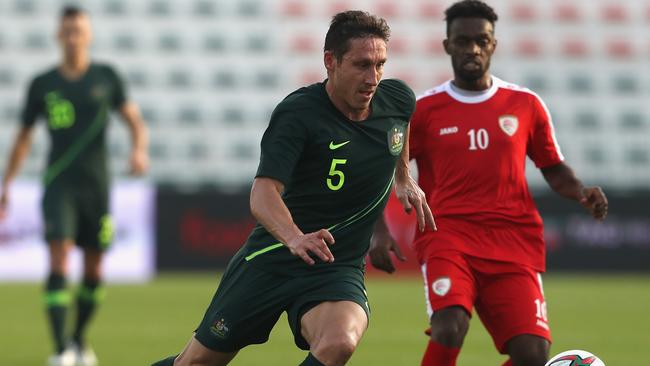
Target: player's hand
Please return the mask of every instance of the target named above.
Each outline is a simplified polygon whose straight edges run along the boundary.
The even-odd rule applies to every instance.
[[[325,229],[318,230],[320,231],[300,235],[289,241],[286,245],[292,254],[303,259],[303,261],[309,265],[314,265],[315,261],[308,255],[311,253],[315,255],[323,261],[327,263],[333,262],[334,258],[328,246],[334,244],[335,241],[331,233]]]
[[[581,190],[581,196],[579,201],[582,206],[589,210],[592,216],[599,221],[603,221],[607,215],[608,211],[608,201],[604,193],[600,187],[595,186],[593,187],[586,187]]]
[[[134,149],[131,154],[129,159],[130,169],[130,174],[138,176],[142,175],[148,170],[149,164],[149,158],[148,154],[145,150],[141,149]]]
[[[375,268],[390,273],[394,273],[395,269],[390,253],[392,251],[397,259],[403,262],[407,259],[403,255],[399,246],[387,230],[383,229],[384,230],[375,230],[371,239],[370,246],[369,255],[371,263]]]
[[[427,202],[425,194],[415,181],[410,176],[402,182],[396,180],[395,185],[395,192],[398,199],[401,203],[408,214],[415,208],[418,225],[418,229],[423,232],[427,226],[433,230],[437,230],[434,218],[431,210]]]
[[[6,189],[0,189],[0,221],[4,220],[6,218],[8,209],[8,194]]]

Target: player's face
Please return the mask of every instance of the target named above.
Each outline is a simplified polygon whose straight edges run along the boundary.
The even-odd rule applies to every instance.
[[[333,103],[347,116],[352,119],[365,119],[369,111],[371,100],[383,75],[385,63],[387,59],[387,45],[383,39],[375,37],[349,39],[349,49],[342,57],[340,61],[329,51],[325,52],[325,64],[328,71],[327,89]]]
[[[61,22],[58,34],[58,38],[61,46],[66,54],[72,54],[87,50],[92,39],[92,35],[89,17],[83,14],[73,16],[65,17]]]
[[[467,83],[475,83],[486,76],[489,70],[491,58],[496,48],[497,42],[494,36],[494,31],[493,26],[488,20],[480,18],[457,18],[450,25],[448,37],[444,42],[444,46],[446,51],[451,57],[455,77]]]

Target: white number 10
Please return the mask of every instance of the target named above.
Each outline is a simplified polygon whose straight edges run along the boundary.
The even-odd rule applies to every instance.
[[[472,129],[467,133],[470,138],[470,143],[469,150],[477,150],[477,145],[479,149],[484,150],[488,148],[489,142],[489,137],[487,131],[484,129],[480,129],[477,131],[474,129]]]

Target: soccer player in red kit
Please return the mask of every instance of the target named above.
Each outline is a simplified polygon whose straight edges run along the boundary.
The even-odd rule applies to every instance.
[[[454,366],[469,325],[473,307],[492,337],[498,351],[510,357],[504,365],[527,366],[543,366],[547,360],[551,338],[540,274],[545,271],[545,250],[542,221],[530,194],[525,177],[525,158],[530,157],[553,190],[565,197],[579,202],[599,221],[607,215],[607,200],[600,187],[584,187],[564,160],[556,140],[550,114],[539,96],[527,89],[502,81],[489,73],[491,57],[497,46],[493,27],[498,17],[492,8],[480,1],[466,0],[454,4],[446,10],[447,36],[443,46],[452,59],[454,79],[428,91],[419,99],[411,121],[410,156],[417,164],[420,184],[435,215],[438,231],[416,232],[414,247],[422,266],[431,328],[430,340],[422,361],[423,366]],[[371,257],[393,249],[394,242],[387,237],[384,223],[380,222],[375,235],[384,235],[384,240],[374,240]]]

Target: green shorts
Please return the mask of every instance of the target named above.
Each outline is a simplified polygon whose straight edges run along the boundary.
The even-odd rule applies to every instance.
[[[104,190],[77,189],[58,186],[50,186],[45,189],[42,201],[42,209],[45,227],[45,240],[49,242],[55,240],[72,239],[79,247],[103,250],[107,249],[112,241],[114,229],[109,211],[108,192]]]
[[[308,342],[302,337],[300,323],[302,315],[315,306],[324,301],[339,301],[346,300],[355,302],[363,308],[368,316],[370,312],[368,305],[364,282],[364,274],[361,268],[339,266],[326,269],[320,268],[314,272],[294,277],[269,273],[251,265],[243,258],[240,251],[231,260],[202,321],[196,331],[195,338],[206,347],[219,352],[235,352],[250,344],[260,344],[266,342],[272,329],[283,312],[287,312],[288,320],[296,345],[303,350],[309,350]]]

